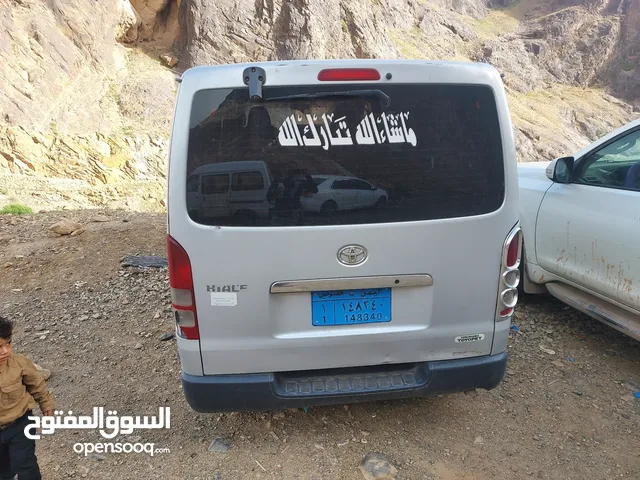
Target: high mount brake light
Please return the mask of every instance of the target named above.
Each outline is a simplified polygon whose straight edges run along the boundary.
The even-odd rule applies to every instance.
[[[381,77],[379,72],[375,69],[367,68],[343,68],[341,69],[326,69],[319,72],[318,77],[318,81],[373,81],[380,80]]]

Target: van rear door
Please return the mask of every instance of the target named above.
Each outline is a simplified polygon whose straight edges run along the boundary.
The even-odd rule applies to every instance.
[[[359,75],[322,81],[326,69],[353,67],[353,63],[313,62],[309,63],[262,64],[267,78],[258,100],[252,98],[242,76],[246,65],[194,69],[183,76],[174,125],[171,162],[169,234],[188,252],[192,266],[203,373],[207,374],[275,372],[438,360],[485,355],[491,353],[503,243],[517,220],[515,160],[508,112],[500,78],[493,67],[462,64],[433,65],[423,62],[363,63],[378,74],[379,80]],[[265,161],[282,196],[271,200],[271,216],[245,225],[220,220],[213,227],[188,216],[186,180],[191,172],[204,165],[258,160]],[[389,200],[379,209],[362,199],[361,208],[318,214],[301,209],[300,193],[318,176],[363,180],[386,190]],[[223,125],[242,124],[247,107],[258,110],[246,127],[230,129]]]

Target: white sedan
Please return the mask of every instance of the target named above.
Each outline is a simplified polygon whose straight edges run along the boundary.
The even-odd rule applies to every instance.
[[[640,119],[613,132],[571,156],[558,158],[549,163],[523,163],[518,165],[520,200],[520,216],[524,239],[521,271],[524,293],[549,293],[566,303],[640,341]]]
[[[318,189],[318,193],[305,193],[301,198],[301,203],[304,210],[329,215],[339,211],[376,207],[381,207],[385,205],[388,199],[387,191],[376,187],[370,183],[358,178],[346,176],[312,175]]]

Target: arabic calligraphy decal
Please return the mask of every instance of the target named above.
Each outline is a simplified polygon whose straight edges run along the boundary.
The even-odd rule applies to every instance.
[[[316,125],[317,115],[306,114],[308,124],[304,126],[302,135],[298,126],[303,119],[302,115],[293,114],[287,117],[279,129],[278,140],[281,146],[296,146],[321,147],[327,151],[331,146],[354,145],[354,141],[346,121],[346,117],[335,118],[335,114],[322,114],[322,125]],[[388,143],[394,144],[408,143],[415,147],[418,142],[413,128],[407,128],[410,112],[401,112],[396,114],[390,113],[383,113],[377,117],[372,113],[364,117],[356,129],[355,138],[355,144],[370,145]]]

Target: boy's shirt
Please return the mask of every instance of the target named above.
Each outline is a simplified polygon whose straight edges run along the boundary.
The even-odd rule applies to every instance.
[[[36,407],[36,401],[43,412],[54,409],[53,398],[47,387],[44,377],[31,360],[22,355],[13,354],[8,359],[6,363],[0,367],[0,425],[5,425],[14,421],[22,416],[28,411]]]

